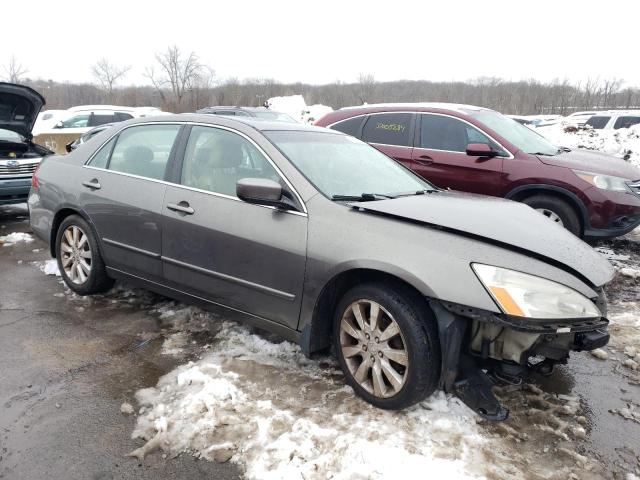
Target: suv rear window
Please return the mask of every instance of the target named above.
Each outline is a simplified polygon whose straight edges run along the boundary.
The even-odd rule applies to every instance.
[[[358,117],[355,117],[343,120],[331,126],[330,128],[344,133],[355,137],[359,138],[360,134],[360,130],[363,123],[366,118],[367,117],[362,116]]]
[[[592,116],[586,123],[586,125],[589,125],[595,129],[603,129],[611,118],[610,116]]]
[[[363,129],[362,140],[369,143],[373,143],[403,146],[412,146],[412,120],[413,114],[407,113],[386,113],[382,114],[370,114]]]
[[[615,122],[613,128],[616,129],[625,128],[629,128],[634,125],[640,124],[640,116],[624,116],[618,118]]]

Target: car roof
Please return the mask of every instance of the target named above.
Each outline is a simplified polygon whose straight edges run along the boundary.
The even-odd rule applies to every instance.
[[[277,122],[253,117],[218,116],[209,114],[187,113],[176,114],[137,118],[122,123],[122,124],[131,125],[141,123],[170,122],[190,122],[206,124],[227,126],[234,123],[240,123],[251,127],[259,131],[313,131],[327,133],[345,135],[341,132],[325,128],[302,123]]]
[[[412,103],[388,103],[366,104],[358,106],[345,107],[340,109],[340,111],[356,110],[361,109],[393,108],[395,109],[402,108],[413,109],[417,108],[424,109],[438,109],[451,110],[463,113],[467,113],[466,111],[471,110],[480,111],[484,110],[488,111],[492,110],[485,108],[472,105],[440,102],[416,102]]]

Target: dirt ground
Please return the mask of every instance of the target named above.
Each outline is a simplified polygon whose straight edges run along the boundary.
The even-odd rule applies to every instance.
[[[50,257],[46,245],[37,240],[0,247],[0,387],[0,479],[216,478],[227,479],[243,477],[242,463],[207,461],[189,454],[172,455],[168,450],[154,449],[142,460],[125,456],[146,442],[131,438],[136,425],[136,415],[121,413],[121,405],[128,402],[136,408],[135,392],[157,384],[160,377],[216,348],[220,330],[209,317],[202,317],[202,325],[169,323],[157,305],[168,299],[118,286],[110,293],[87,300],[76,297],[63,288],[59,278],[40,271]],[[607,478],[627,480],[640,473],[640,372],[628,367],[629,346],[638,345],[638,329],[623,322],[611,325],[612,340],[599,359],[588,353],[578,353],[549,377],[534,378],[524,385],[499,388],[499,395],[512,412],[508,421],[497,425],[476,420],[484,442],[475,456],[481,463],[474,471],[489,478]],[[318,360],[322,381],[305,381],[305,390],[310,384],[322,407],[338,408],[335,398],[355,409],[365,406],[342,388],[341,378]],[[640,279],[630,275],[618,275],[608,291],[612,316],[639,315]],[[278,385],[278,365],[247,370],[247,362],[237,373],[250,378],[252,383],[268,383],[278,400],[297,394],[292,386]],[[629,265],[640,265],[640,238],[631,237],[599,245]],[[25,207],[0,207],[0,235],[29,231]],[[270,336],[264,336],[266,341],[280,342]],[[233,358],[227,363],[233,371]]]

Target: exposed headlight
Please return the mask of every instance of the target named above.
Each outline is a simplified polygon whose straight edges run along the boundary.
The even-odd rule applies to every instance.
[[[631,192],[631,191],[627,183],[629,180],[620,177],[610,176],[576,170],[573,170],[576,175],[598,188],[600,189],[621,192]]]
[[[504,313],[515,316],[542,319],[598,318],[603,315],[591,300],[574,290],[564,285],[532,275],[497,267],[480,264],[472,264],[473,269],[480,280]]]

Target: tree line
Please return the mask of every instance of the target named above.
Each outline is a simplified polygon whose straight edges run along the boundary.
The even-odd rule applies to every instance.
[[[48,109],[65,109],[75,105],[92,104],[115,104],[131,106],[155,106],[170,112],[190,112],[206,106],[223,105],[260,106],[270,97],[302,94],[309,105],[318,103],[328,105],[335,109],[367,103],[404,102],[446,102],[470,104],[494,109],[507,114],[556,114],[565,115],[580,110],[626,108],[640,108],[640,88],[625,86],[622,80],[615,78],[590,78],[580,83],[559,79],[544,83],[535,79],[512,81],[489,77],[482,77],[466,81],[437,82],[425,80],[412,81],[406,80],[378,82],[373,74],[361,74],[356,82],[346,83],[338,81],[329,84],[317,85],[302,83],[284,84],[272,79],[257,78],[240,80],[236,78],[218,79],[210,66],[203,64],[195,52],[182,52],[178,46],[171,46],[155,55],[154,62],[145,68],[143,73],[150,85],[135,86],[123,84],[132,67],[125,65],[118,65],[105,58],[99,59],[90,69],[96,83],[73,83],[29,78],[27,68],[12,55],[1,71],[5,81],[27,84],[45,97]]]

